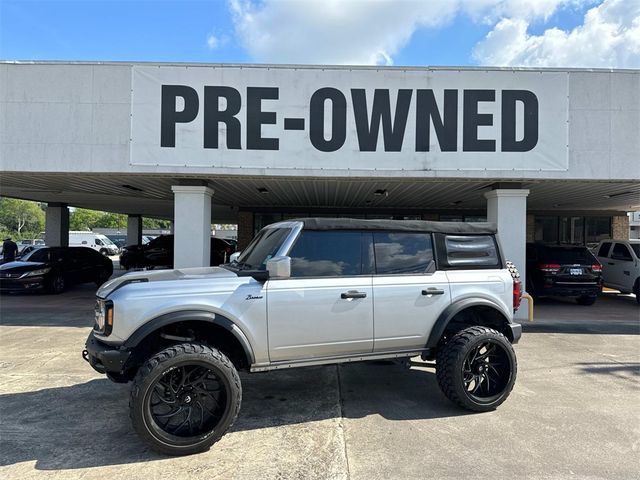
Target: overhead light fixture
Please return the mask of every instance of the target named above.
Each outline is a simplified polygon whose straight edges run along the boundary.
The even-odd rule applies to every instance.
[[[456,206],[461,204],[462,203],[464,202],[462,200],[458,200],[458,201],[451,202],[450,206],[451,205]]]
[[[126,184],[122,184],[121,187],[126,189],[138,192],[143,192],[143,190],[137,187],[130,185]]]
[[[388,195],[388,190],[384,189],[377,189],[379,190],[375,190],[374,195],[377,196],[383,196],[387,197]]]
[[[622,192],[614,194],[604,195],[604,198],[614,198],[622,196],[629,195],[634,193],[636,192],[628,191],[624,191],[626,192]]]
[[[270,191],[266,188],[264,187],[260,187],[256,190],[261,194],[268,194],[269,192]]]

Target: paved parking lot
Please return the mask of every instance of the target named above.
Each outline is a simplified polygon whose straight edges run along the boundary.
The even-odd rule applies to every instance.
[[[79,356],[92,323],[93,288],[80,287],[59,296],[1,296],[0,305],[0,478],[115,478],[132,479],[169,478],[271,479],[344,478],[358,479],[489,478],[497,479],[638,478],[640,470],[640,310],[631,296],[606,295],[590,308],[563,301],[543,301],[536,307],[536,322],[525,325],[525,334],[516,349],[519,362],[518,380],[510,399],[495,412],[473,415],[451,405],[438,390],[432,366],[417,361],[410,369],[393,364],[356,364],[243,375],[243,406],[237,424],[211,451],[190,457],[170,458],[151,453],[132,431],[128,417],[128,386],[113,384],[94,372]]]

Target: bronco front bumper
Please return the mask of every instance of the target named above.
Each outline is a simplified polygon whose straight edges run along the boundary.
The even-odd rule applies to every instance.
[[[86,342],[86,347],[82,354],[83,358],[99,373],[124,373],[125,365],[131,354],[130,350],[105,344],[96,339],[93,332],[91,332]]]

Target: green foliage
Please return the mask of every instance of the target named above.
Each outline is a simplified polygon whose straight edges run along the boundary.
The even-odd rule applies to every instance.
[[[5,236],[11,236],[15,238],[32,237],[36,236],[44,229],[45,219],[45,215],[43,210],[40,205],[36,202],[0,197],[0,228],[3,232]]]
[[[75,208],[70,214],[70,230],[79,230],[81,231],[90,230],[94,228],[114,228],[125,229],[127,226],[127,216],[123,214],[110,213],[80,208]]]
[[[150,218],[143,217],[143,229],[160,229],[169,230],[171,227],[171,220],[164,220],[160,219]]]

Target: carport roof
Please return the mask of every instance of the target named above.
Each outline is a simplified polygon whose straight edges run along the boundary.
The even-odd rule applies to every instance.
[[[197,180],[206,183],[214,190],[212,216],[215,223],[235,221],[238,209],[266,209],[300,211],[325,208],[335,211],[349,211],[367,209],[378,211],[409,210],[421,211],[448,210],[483,210],[487,207],[484,193],[497,186],[498,179],[474,180],[451,179],[355,178],[308,178],[261,176],[199,176]],[[190,180],[183,176],[152,174],[124,174],[4,172],[0,183],[1,195],[45,202],[58,202],[80,207],[123,213],[171,218],[173,212],[173,194],[170,187]],[[528,209],[536,211],[614,211],[621,212],[640,209],[640,183],[625,181],[573,181],[540,180],[498,185],[504,188],[510,186],[529,189]]]

